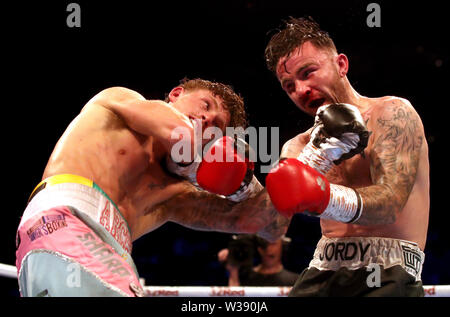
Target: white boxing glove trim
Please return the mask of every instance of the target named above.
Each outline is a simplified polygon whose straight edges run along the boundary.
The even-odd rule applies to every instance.
[[[174,174],[178,175],[186,179],[190,182],[196,186],[198,186],[196,178],[196,173],[200,163],[195,161],[188,165],[184,166],[182,166],[173,161],[169,156],[167,156],[166,161],[166,165],[168,170]]]
[[[341,222],[346,223],[353,223],[357,221],[360,217],[363,209],[363,202],[361,196],[354,189],[347,187],[339,185],[334,184],[330,184],[330,197],[329,202],[327,207],[319,217],[326,219],[330,219]]]
[[[341,139],[338,139],[334,137],[326,138],[326,141],[321,143],[319,148],[313,145],[312,140],[314,139],[315,135],[320,127],[319,126],[312,131],[310,140],[304,148],[297,158],[299,160],[305,164],[315,169],[324,175],[332,168],[334,164],[333,161],[337,160],[342,156],[358,146],[360,138],[358,134],[350,132],[342,134]]]
[[[358,134],[350,132],[346,133],[343,133],[340,139],[334,137],[326,138],[326,141],[320,144],[320,148],[325,156],[332,161],[338,160],[342,155],[347,153],[358,146],[360,139]]]
[[[227,199],[234,202],[240,202],[253,197],[257,194],[257,190],[255,189],[259,186],[256,186],[260,183],[254,175],[250,183],[246,184],[242,181],[240,189],[235,192],[235,193],[225,197],[227,198]]]
[[[297,159],[303,163],[313,168],[320,173],[324,175],[333,167],[333,161],[329,159],[322,153],[321,149],[316,147],[310,141],[304,148],[300,154]]]

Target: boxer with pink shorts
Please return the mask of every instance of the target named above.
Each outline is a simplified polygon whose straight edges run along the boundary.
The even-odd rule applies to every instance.
[[[34,190],[18,227],[16,261],[21,296],[139,296],[143,294],[135,267],[130,255],[133,241],[153,231],[170,221],[195,230],[208,231],[257,233],[270,240],[277,239],[286,232],[289,220],[275,213],[268,196],[253,174],[253,163],[237,158],[239,146],[229,136],[223,136],[230,127],[243,127],[247,125],[243,99],[227,85],[198,78],[190,80],[186,79],[170,91],[166,100],[150,100],[133,90],[123,87],[110,87],[99,92],[86,103],[58,140],[42,174],[43,181]],[[223,135],[216,148],[230,150],[223,158],[236,157],[236,163],[225,161],[223,165],[212,162],[200,166],[195,153],[217,137],[219,132]],[[215,128],[214,133],[206,135],[202,132],[207,128]],[[168,166],[171,159],[178,168],[172,169]],[[197,171],[205,176],[197,178]],[[210,174],[213,169],[217,180]],[[201,190],[194,185],[197,181]]]
[[[143,293],[134,264],[130,255],[131,249],[131,237],[126,222],[115,205],[95,183],[75,175],[58,175],[43,181],[34,192],[21,220],[17,234],[17,242],[16,263],[21,296],[141,296]],[[58,178],[71,181],[71,183],[54,181]]]

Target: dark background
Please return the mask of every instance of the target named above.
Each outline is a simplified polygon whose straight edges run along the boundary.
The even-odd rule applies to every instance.
[[[340,52],[347,54],[350,61],[349,79],[358,92],[369,97],[393,95],[409,99],[422,118],[428,143],[431,171],[431,210],[425,262],[422,276],[424,284],[450,284],[450,252],[448,233],[448,212],[446,190],[447,171],[446,142],[443,135],[447,127],[449,56],[447,27],[448,17],[443,5],[436,1],[376,1],[381,7],[381,28],[369,28],[366,23],[368,1],[275,1],[240,0],[234,1],[139,2],[135,1],[86,1],[22,2],[2,8],[2,78],[3,158],[2,219],[0,263],[15,264],[15,233],[30,193],[39,181],[52,149],[67,126],[91,97],[104,88],[120,85],[136,90],[149,99],[161,99],[184,77],[198,77],[230,83],[245,99],[251,125],[257,127],[280,126],[280,145],[312,125],[312,119],[301,113],[284,94],[275,78],[265,67],[263,52],[273,30],[281,25],[281,19],[311,15],[331,36]],[[139,272],[148,285],[227,285],[226,271],[217,261],[217,252],[228,244],[231,234],[195,231],[169,223],[135,242],[133,256]],[[285,267],[299,273],[308,265],[320,233],[318,219],[296,215],[287,234],[292,240],[284,258]],[[81,28],[68,28],[66,24],[66,6],[73,2],[81,5]],[[0,296],[18,296],[17,281],[0,277]],[[265,175],[257,174],[263,183]]]

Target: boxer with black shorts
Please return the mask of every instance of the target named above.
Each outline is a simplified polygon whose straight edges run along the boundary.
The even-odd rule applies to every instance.
[[[370,98],[360,95],[352,86],[347,77],[349,62],[345,54],[338,54],[332,39],[312,18],[290,18],[282,29],[272,37],[265,50],[266,61],[269,69],[275,74],[282,88],[299,109],[316,118],[313,128],[291,139],[283,146],[280,162],[267,176],[266,186],[273,203],[279,212],[291,218],[297,212],[320,217],[322,235],[309,266],[301,275],[292,290],[289,296],[424,296],[421,278],[429,215],[429,171],[428,148],[421,119],[408,100],[392,96]]]

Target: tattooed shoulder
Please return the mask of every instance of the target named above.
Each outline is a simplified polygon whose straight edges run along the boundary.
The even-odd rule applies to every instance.
[[[390,145],[387,149],[393,149],[392,146],[398,151],[407,151],[408,153],[413,150],[417,150],[417,146],[420,147],[423,136],[423,128],[420,118],[415,110],[407,100],[398,98],[399,99],[392,99],[383,104],[376,121],[376,130],[379,130],[374,139],[375,141],[375,146],[383,146]]]
[[[373,113],[373,144],[370,151],[371,165],[371,174],[374,186],[358,189],[364,199],[366,213],[369,223],[379,221],[374,218],[391,218],[395,217],[394,211],[401,211],[406,202],[415,182],[419,163],[421,149],[424,137],[423,127],[420,117],[409,102],[400,98],[390,98],[378,106]]]

